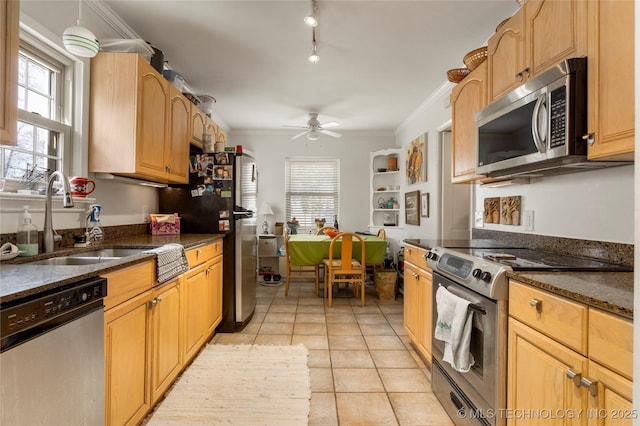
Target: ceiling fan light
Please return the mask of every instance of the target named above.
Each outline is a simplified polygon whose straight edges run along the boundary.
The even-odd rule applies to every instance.
[[[304,21],[308,26],[315,27],[318,25],[318,22],[316,18],[312,13],[304,18]]]
[[[313,141],[318,140],[320,137],[320,133],[314,130],[312,130],[308,132],[306,136],[307,139]]]

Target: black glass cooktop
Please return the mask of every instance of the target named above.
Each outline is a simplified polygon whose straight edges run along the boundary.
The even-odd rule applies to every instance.
[[[603,262],[593,259],[583,258],[537,250],[518,248],[455,248],[452,250],[470,255],[474,257],[497,262],[510,267],[514,270],[521,271],[531,270],[536,271],[548,270],[551,271],[557,270],[570,271],[605,271],[628,272],[633,271],[632,267]]]

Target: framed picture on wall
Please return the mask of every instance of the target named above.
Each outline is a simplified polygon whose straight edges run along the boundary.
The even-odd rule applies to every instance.
[[[417,184],[427,181],[427,170],[426,166],[427,162],[427,140],[428,134],[424,133],[409,143],[406,150],[406,173],[407,185]]]
[[[421,209],[420,207],[421,213],[421,217],[429,218],[429,193],[424,193],[422,194],[421,195]]]
[[[405,223],[411,225],[420,225],[420,191],[414,191],[405,193]]]

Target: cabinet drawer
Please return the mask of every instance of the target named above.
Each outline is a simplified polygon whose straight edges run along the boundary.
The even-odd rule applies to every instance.
[[[222,241],[218,241],[207,245],[194,248],[186,251],[186,255],[189,263],[189,267],[192,268],[208,260],[213,257],[222,253]]]
[[[258,256],[275,256],[277,252],[277,237],[259,237],[258,242]]]
[[[587,307],[568,300],[514,281],[510,281],[509,308],[509,315],[536,329],[582,354],[587,354]]]
[[[431,272],[431,269],[427,267],[425,257],[427,250],[415,246],[407,245],[404,250],[404,258],[406,262],[409,262],[418,267],[426,270]]]
[[[633,360],[633,325],[631,321],[606,313],[590,308],[589,313],[588,339],[589,357],[601,364],[621,374],[630,379],[632,378]]]
[[[155,283],[156,274],[155,261],[151,261],[103,275],[107,280],[107,295],[104,300],[104,310],[109,309],[152,288]]]

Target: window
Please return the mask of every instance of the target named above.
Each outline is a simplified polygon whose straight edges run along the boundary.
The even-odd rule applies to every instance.
[[[54,170],[64,170],[63,164],[64,156],[70,152],[71,127],[68,123],[68,105],[64,95],[65,81],[69,80],[70,66],[45,53],[47,49],[43,46],[36,47],[21,41],[18,62],[18,102],[17,145],[13,147],[0,147],[0,176],[16,183],[20,182],[29,187],[36,187],[38,182],[44,182],[48,173]]]
[[[316,228],[315,218],[325,218],[327,226],[333,224],[334,216],[339,215],[339,199],[340,159],[314,158],[285,158],[285,213],[287,222],[295,217],[300,226],[299,233],[305,233]]]

